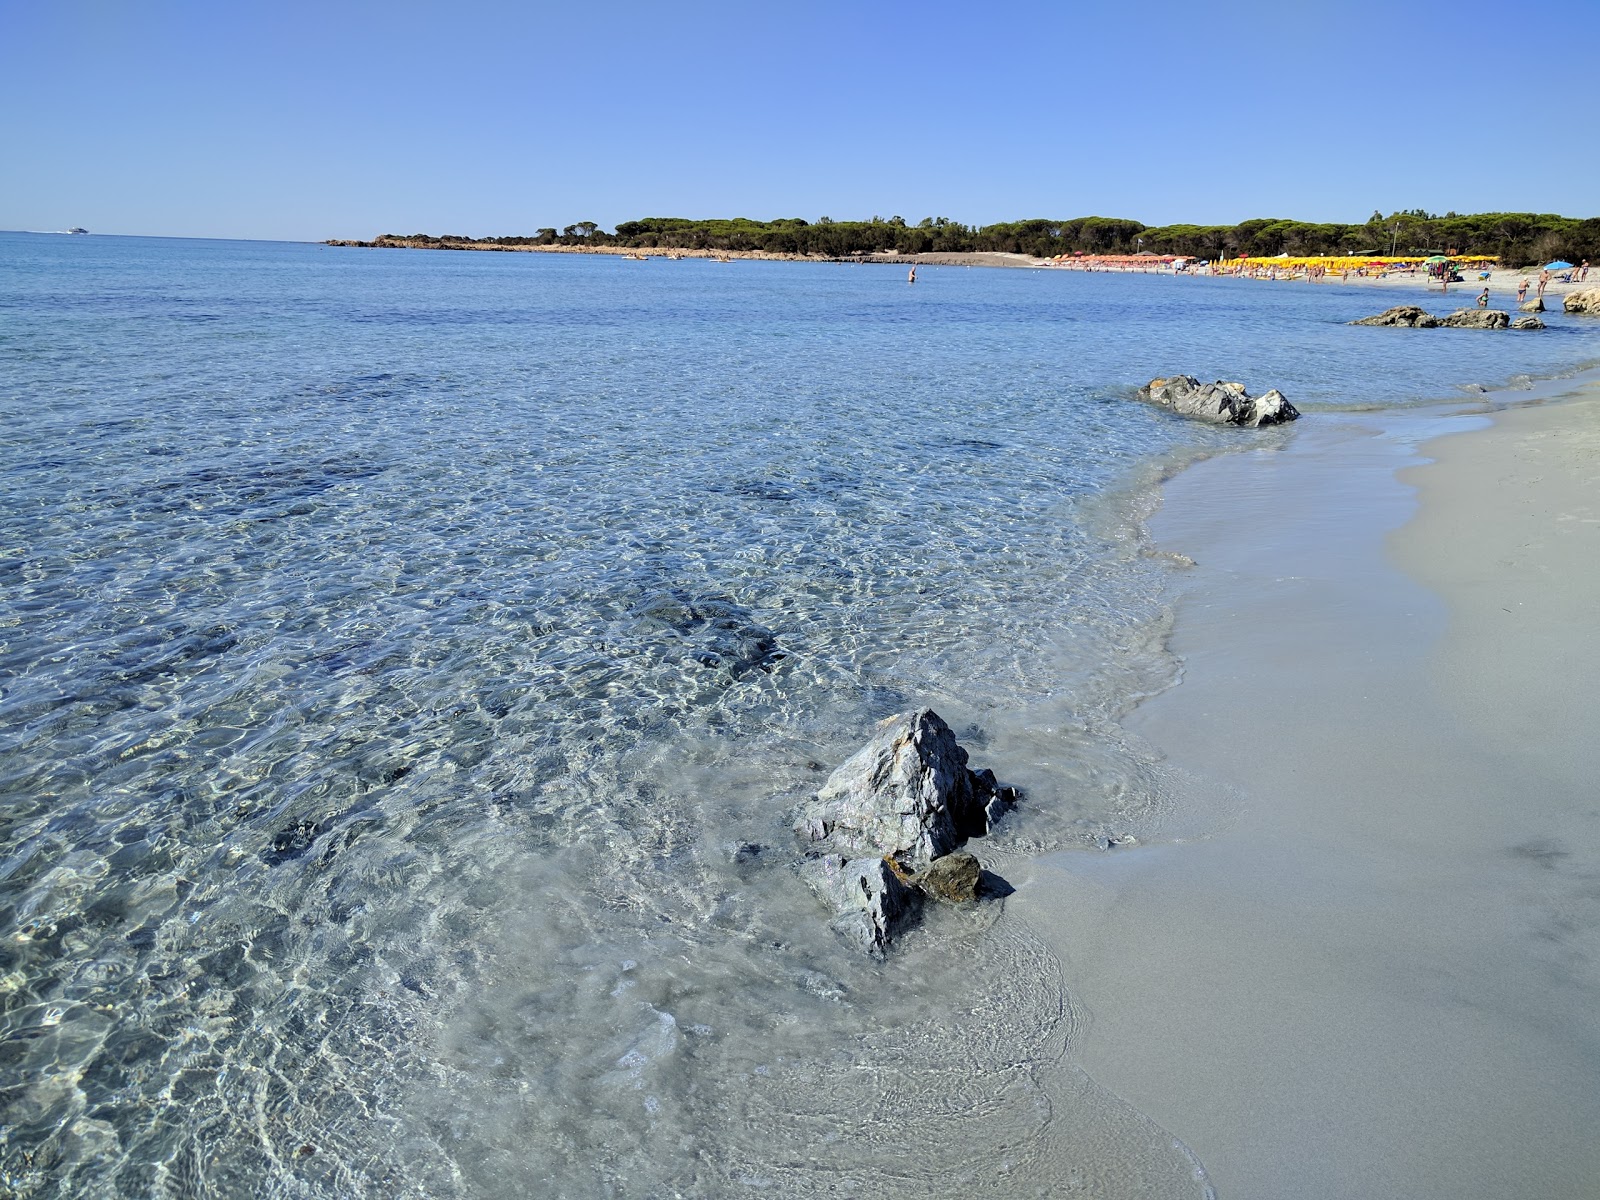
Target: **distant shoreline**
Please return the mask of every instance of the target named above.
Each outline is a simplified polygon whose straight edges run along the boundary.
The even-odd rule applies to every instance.
[[[904,254],[894,251],[854,254],[794,254],[763,250],[682,250],[652,246],[578,246],[499,242],[460,242],[443,238],[381,237],[365,242],[332,237],[321,245],[377,250],[473,250],[515,254],[597,254],[626,259],[712,259],[719,262],[873,262],[879,266],[925,267],[1031,267],[1036,270],[1089,270],[1127,275],[1170,275],[1175,273],[1158,258],[1150,258],[1150,266],[1105,266],[1092,258],[1081,262],[1063,261],[1001,251],[928,251],[918,254]],[[1274,278],[1243,274],[1259,282],[1344,283],[1354,286],[1385,286],[1439,291],[1441,285],[1421,274],[1399,270],[1382,275],[1327,275],[1312,281],[1293,273]],[[1538,281],[1538,268],[1517,270],[1497,266],[1486,281],[1475,276],[1454,286],[1454,291],[1470,297],[1487,284],[1496,295],[1514,291],[1520,280]],[[1546,296],[1559,297],[1595,283],[1564,283],[1555,277],[1546,288]],[[1227,272],[1190,271],[1181,273],[1190,278],[1235,277]]]
[[[381,237],[370,241],[331,239],[321,243],[332,247],[509,252],[609,256],[635,260],[660,259],[700,259],[730,262],[734,260],[925,266],[1024,268],[1128,274],[1175,274],[1166,264],[1153,257],[1149,267],[1088,265],[1070,260],[1062,262],[1024,254],[991,251],[902,253],[882,252],[827,256],[748,250],[634,248],[610,245],[581,246]],[[1446,290],[1419,272],[1398,271],[1364,276],[1332,274],[1310,281],[1295,273],[1271,279],[1257,275],[1234,276],[1226,272],[1184,272],[1184,278],[1244,278],[1265,283],[1302,282],[1442,291],[1447,299],[1459,294],[1466,305],[1487,285],[1496,305],[1514,304],[1514,292],[1521,279],[1530,280],[1530,299],[1539,269],[1515,270],[1496,266],[1486,280],[1473,277]],[[1592,278],[1589,283],[1550,281],[1545,294],[1556,310],[1564,294],[1596,286]]]
[[[634,248],[610,245],[596,246],[576,246],[556,244],[532,244],[381,237],[370,241],[330,239],[321,243],[332,247],[538,253],[612,256],[636,260],[653,259],[695,259],[805,262],[1006,267],[1046,267],[1054,265],[1048,260],[1024,254],[979,251],[907,254],[878,252],[836,256],[813,255],[755,250],[728,250],[661,248]]]

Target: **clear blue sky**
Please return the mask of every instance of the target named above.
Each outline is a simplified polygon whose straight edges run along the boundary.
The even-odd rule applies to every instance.
[[[288,0],[191,3],[0,0],[0,228],[307,239],[421,231],[485,235],[643,216],[949,217],[968,223],[1095,214],[1147,221],[1231,222],[1258,216],[1361,221],[1375,209],[1529,210],[1600,216],[1600,106],[1594,103],[1600,0],[1249,2],[718,4],[378,3]]]

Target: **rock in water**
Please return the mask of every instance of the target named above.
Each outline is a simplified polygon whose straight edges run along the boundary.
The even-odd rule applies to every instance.
[[[1600,286],[1570,292],[1563,300],[1564,312],[1585,315],[1600,315]]]
[[[1153,380],[1139,391],[1140,398],[1170,409],[1179,414],[1218,423],[1232,423],[1252,427],[1275,424],[1297,419],[1300,414],[1276,388],[1256,398],[1249,397],[1242,383],[1220,381],[1203,385],[1196,377],[1181,375],[1175,377]]]
[[[1516,330],[1536,330],[1546,328],[1544,322],[1535,316],[1520,316],[1510,322],[1510,328]]]
[[[829,926],[861,950],[880,958],[894,938],[917,920],[921,908],[922,894],[903,880],[899,872],[888,859],[866,857],[847,860],[842,855],[828,854],[806,860],[801,867],[801,876],[835,913]]]
[[[1519,311],[1526,313],[1541,313],[1545,311],[1545,307],[1541,298],[1535,297],[1534,299],[1526,301],[1519,305]]]
[[[992,774],[975,775],[967,766],[968,757],[945,722],[930,709],[925,708],[883,721],[873,739],[832,774],[814,799],[802,806],[795,828],[802,836],[848,855],[893,856],[903,867],[920,868],[955,849],[970,836],[984,836],[988,827],[988,806],[995,794]]]
[[[1440,326],[1454,328],[1503,329],[1508,327],[1510,320],[1509,314],[1503,311],[1483,308],[1459,309],[1440,321]]]
[[[975,899],[979,867],[973,856],[955,851],[969,837],[986,835],[993,821],[1015,801],[1015,790],[998,785],[991,771],[974,772],[948,725],[933,710],[925,708],[884,720],[870,742],[833,773],[816,796],[798,809],[795,830],[819,849],[800,866],[800,874],[833,912],[832,928],[869,954],[880,955],[899,933],[918,918],[923,891],[947,899]]]
[[[927,869],[912,877],[911,882],[924,893],[936,899],[951,902],[977,901],[981,869],[979,862],[973,855],[964,851],[957,851],[932,861]]]
[[[1397,306],[1386,310],[1381,314],[1349,322],[1353,325],[1372,326],[1389,326],[1427,328],[1437,327],[1438,320],[1419,306]]]

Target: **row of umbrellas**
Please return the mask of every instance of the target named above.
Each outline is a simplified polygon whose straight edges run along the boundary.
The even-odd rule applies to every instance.
[[[1556,260],[1546,264],[1543,269],[1552,270],[1571,269],[1573,264],[1563,260]],[[1425,263],[1438,263],[1454,261],[1451,257],[1443,255],[1435,255],[1425,259]]]

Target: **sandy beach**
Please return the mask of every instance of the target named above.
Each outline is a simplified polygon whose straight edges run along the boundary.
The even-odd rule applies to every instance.
[[[1478,271],[1465,273],[1463,282],[1444,285],[1428,278],[1422,273],[1395,272],[1384,276],[1330,276],[1311,282],[1322,285],[1334,284],[1383,289],[1423,289],[1463,306],[1470,306],[1485,286],[1490,290],[1490,307],[1504,309],[1515,308],[1517,287],[1525,279],[1528,283],[1527,300],[1536,298],[1539,271],[1497,268],[1489,272],[1489,279],[1480,279]],[[1548,283],[1544,296],[1546,308],[1560,312],[1562,298],[1572,292],[1600,286],[1600,275],[1591,267],[1588,282],[1563,282],[1558,276]],[[1283,279],[1269,282],[1307,282],[1300,279]]]
[[[1069,853],[1035,861],[1012,904],[1058,951],[1084,1029],[1075,1064],[1190,1147],[1226,1200],[1326,1197],[1590,1197],[1600,1168],[1600,864],[1600,742],[1592,736],[1600,689],[1600,387],[1487,417],[1437,412],[1319,419],[1283,447],[1209,459],[1172,480],[1152,529],[1162,548],[1195,558],[1171,643],[1186,665],[1183,683],[1139,708],[1129,727],[1227,800],[1210,805],[1210,829],[1106,854]]]

